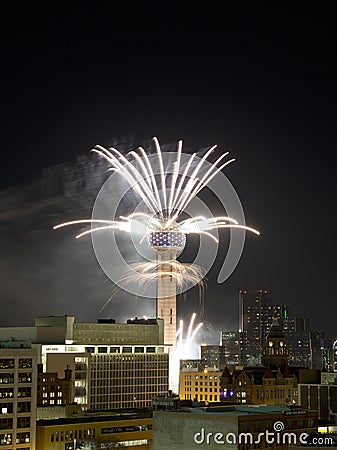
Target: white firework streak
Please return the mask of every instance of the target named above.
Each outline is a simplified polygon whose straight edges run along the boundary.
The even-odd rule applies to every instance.
[[[196,313],[194,312],[191,317],[186,337],[184,337],[184,321],[180,319],[178,330],[176,334],[177,340],[176,355],[179,360],[188,358],[190,355],[191,345],[194,345],[194,340],[197,334],[202,327],[204,323],[200,323],[193,329],[196,317]]]
[[[142,147],[138,148],[139,153],[132,151],[125,156],[115,148],[106,149],[98,144],[92,151],[102,156],[111,164],[110,170],[117,171],[127,181],[130,186],[144,201],[150,213],[133,213],[126,217],[122,216],[117,220],[81,219],[62,223],[53,227],[55,229],[70,225],[87,223],[93,225],[99,225],[77,235],[76,238],[100,231],[115,230],[129,233],[136,228],[133,226],[138,224],[140,229],[151,231],[160,229],[165,230],[175,229],[187,234],[205,234],[217,242],[219,240],[209,232],[216,229],[229,228],[237,228],[252,232],[259,235],[259,231],[253,228],[239,224],[235,219],[224,216],[208,218],[200,216],[194,217],[178,222],[178,218],[192,200],[220,171],[236,159],[232,159],[220,164],[228,154],[227,152],[220,156],[204,174],[200,175],[203,165],[216,146],[211,147],[200,160],[192,171],[191,167],[196,154],[191,155],[183,171],[181,165],[182,141],[178,142],[177,156],[171,167],[165,172],[163,162],[162,152],[157,138],[153,137],[160,170],[160,189],[158,185],[148,155]],[[169,189],[166,183],[166,173],[172,173],[172,178]],[[139,164],[139,171],[132,163],[135,159]],[[141,243],[146,235],[145,231],[141,237]],[[134,159],[129,161],[128,157]]]

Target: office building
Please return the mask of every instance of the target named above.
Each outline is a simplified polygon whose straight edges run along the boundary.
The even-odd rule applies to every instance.
[[[36,428],[37,432],[36,443],[36,450],[65,450],[88,449],[109,449],[118,447],[141,450],[147,450],[152,448],[152,415],[151,411],[147,409],[141,410],[122,410],[99,412],[95,411],[94,415],[89,411],[80,417],[45,420],[38,420]]]
[[[201,360],[204,368],[216,368],[220,370],[224,368],[225,361],[224,354],[224,347],[221,345],[210,345],[202,344],[200,348],[201,348]]]
[[[6,450],[35,450],[36,399],[37,387],[37,351],[27,343],[9,342],[0,344],[0,448]]]
[[[289,314],[289,305],[276,305],[272,304],[269,292],[265,290],[250,291],[240,290],[239,295],[239,332],[245,333],[246,341],[246,347],[244,351],[246,354],[247,365],[257,365],[261,364],[261,354],[267,332],[271,326],[273,317],[287,317]]]
[[[38,349],[39,359],[43,366],[43,372],[56,374],[59,379],[64,378],[64,369],[71,369],[74,382],[74,401],[84,407],[98,410],[103,409],[137,407],[147,407],[151,405],[152,396],[167,394],[169,387],[169,356],[170,346],[164,345],[164,328],[162,319],[134,319],[125,324],[120,324],[111,319],[107,320],[101,320],[97,323],[77,323],[74,317],[68,316],[49,316],[35,319],[35,327],[28,327],[24,330],[18,328],[0,328],[0,336],[21,336],[26,333],[34,339],[34,346]]]
[[[248,351],[247,332],[231,331],[222,331],[221,334],[221,339],[223,355],[223,365],[228,367],[232,369],[238,365],[245,365],[250,360],[249,349]]]
[[[181,370],[179,376],[179,396],[180,400],[205,401],[206,403],[211,402],[216,402],[220,401],[220,381],[221,371],[216,368],[206,368],[200,371],[197,369],[189,369]]]
[[[241,363],[249,365],[257,365],[261,364],[261,351],[268,331],[272,323],[272,317],[279,317],[288,345],[288,361],[290,366],[301,366],[307,368],[322,368],[327,366],[327,360],[323,333],[311,331],[310,322],[307,317],[291,317],[289,304],[273,304],[269,292],[265,290],[250,291],[242,290],[239,293],[239,329],[245,336],[240,336],[242,352],[241,353]],[[232,360],[237,360],[238,344],[235,352],[233,348]]]
[[[288,357],[289,365],[294,366],[300,366],[308,368],[313,368],[312,363],[312,350],[311,341],[310,322],[308,318],[300,318],[302,317],[292,318],[288,316],[286,317],[281,317],[281,323],[287,340],[288,350]]]

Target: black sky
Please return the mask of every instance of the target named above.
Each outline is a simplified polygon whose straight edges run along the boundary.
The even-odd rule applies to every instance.
[[[22,186],[31,185],[42,177],[43,169],[62,164],[67,167],[97,144],[108,146],[117,140],[132,139],[136,147],[156,135],[163,145],[183,139],[186,152],[217,144],[220,152],[228,151],[237,160],[225,173],[240,196],[248,223],[261,231],[261,238],[249,236],[239,266],[223,286],[215,285],[219,262],[208,276],[208,288],[205,295],[205,321],[216,330],[237,327],[237,294],[239,289],[269,289],[275,302],[291,303],[294,315],[310,317],[314,328],[325,330],[330,337],[336,337],[337,300],[335,287],[336,257],[335,233],[336,229],[336,24],[331,21],[332,12],[324,9],[305,9],[299,13],[269,9],[264,16],[226,16],[216,22],[215,31],[208,31],[205,18],[193,16],[193,31],[178,31],[169,24],[150,27],[152,17],[144,17],[138,28],[136,20],[124,28],[116,25],[116,16],[83,7],[58,15],[52,14],[34,31],[23,25],[24,19],[18,16],[2,37],[1,103],[2,115],[0,186],[2,190],[0,219],[1,279],[0,288],[1,326],[31,324],[36,316],[52,314],[74,314],[78,320],[95,320],[110,291],[88,243],[73,243],[73,234],[56,235],[49,228],[61,215],[60,206],[51,206],[45,219],[33,209],[34,199],[22,198]],[[126,314],[133,309],[111,304],[104,314],[118,318],[118,306]],[[76,214],[82,207],[73,203],[62,208]],[[137,303],[137,313],[142,314],[142,303]]]

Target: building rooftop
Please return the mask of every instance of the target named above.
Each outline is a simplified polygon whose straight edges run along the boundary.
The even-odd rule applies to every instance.
[[[259,405],[238,405],[220,406],[197,408],[190,408],[188,411],[192,413],[203,414],[212,414],[231,415],[229,416],[237,415],[237,416],[253,414],[280,414],[291,411],[289,407],[283,407],[276,405],[267,405],[261,404]]]
[[[140,408],[138,409],[131,409],[107,410],[101,411],[97,410],[87,410],[83,416],[71,418],[43,419],[38,420],[36,423],[37,426],[49,426],[71,424],[114,421],[130,420],[152,418],[152,410],[148,408]]]

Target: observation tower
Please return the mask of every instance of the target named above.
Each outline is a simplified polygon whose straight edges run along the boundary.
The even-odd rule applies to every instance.
[[[158,271],[157,284],[156,317],[164,319],[164,343],[172,345],[174,349],[176,345],[177,321],[177,309],[176,305],[177,287],[177,274],[174,269],[177,257],[184,249],[186,242],[186,235],[179,229],[179,225],[175,222],[171,223],[169,227],[164,227],[168,222],[167,220],[162,222],[164,228],[158,227],[155,231],[151,230],[148,235],[149,245],[156,252],[157,262],[157,273]]]

